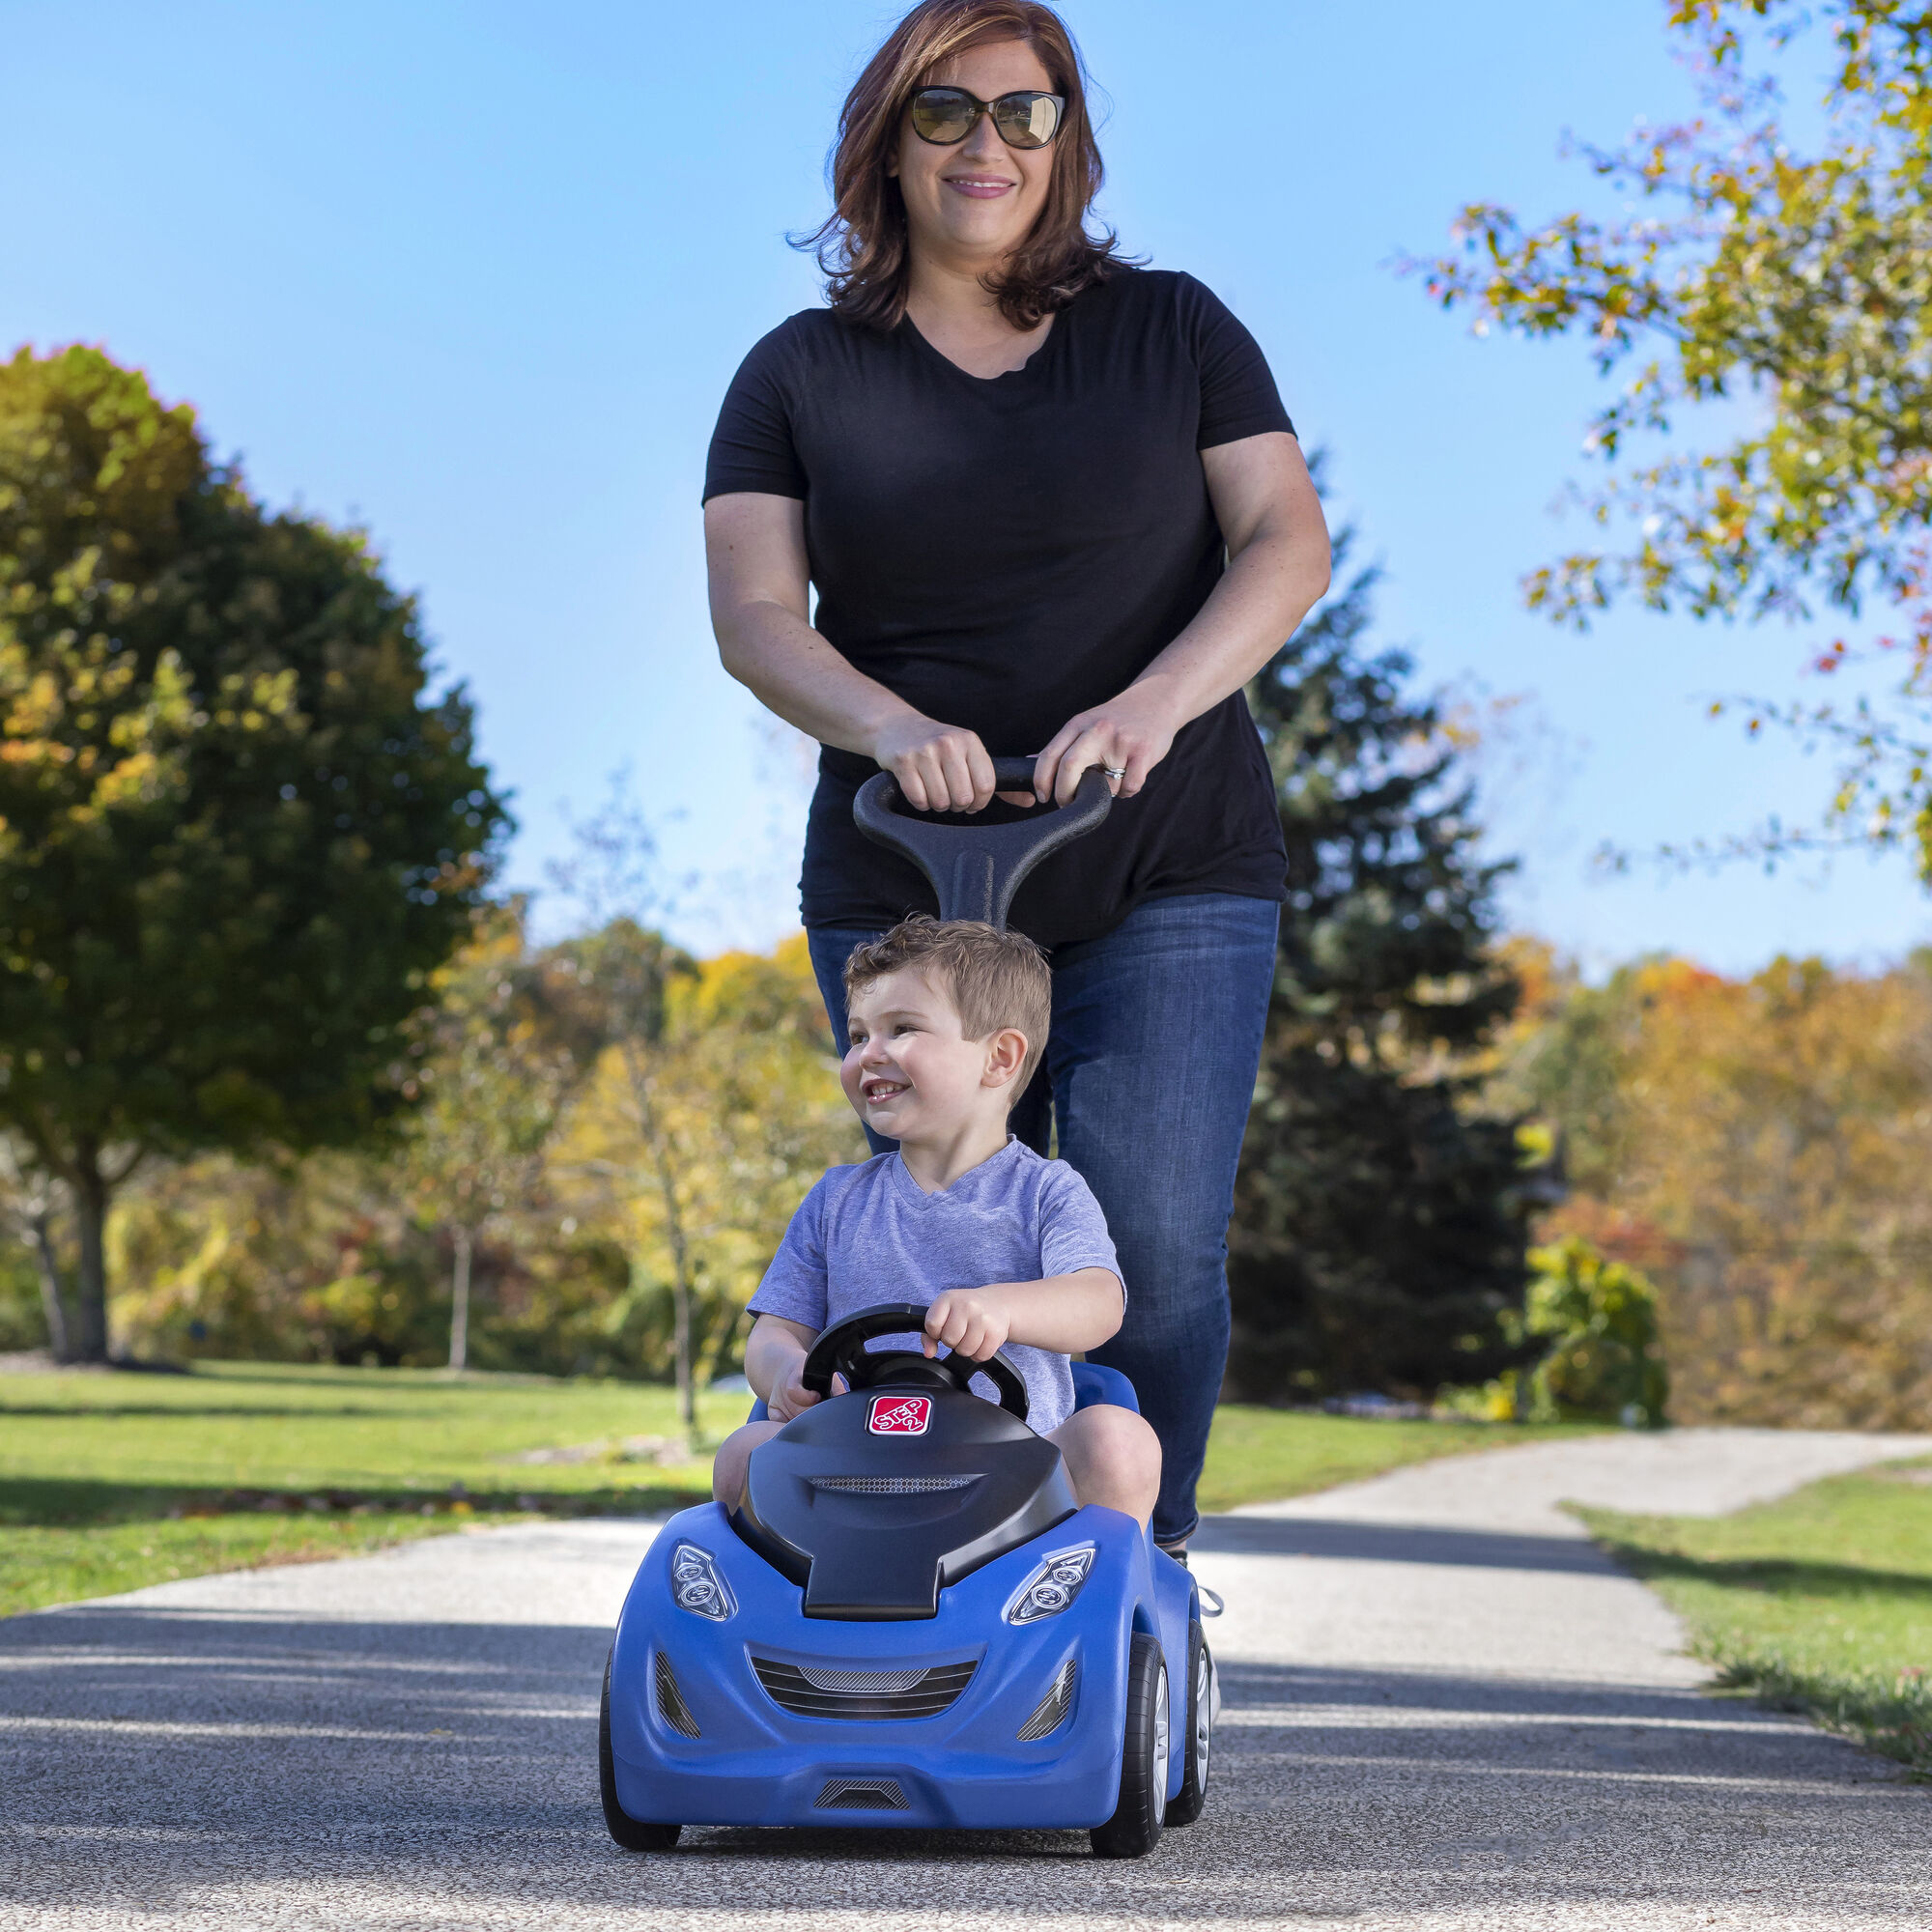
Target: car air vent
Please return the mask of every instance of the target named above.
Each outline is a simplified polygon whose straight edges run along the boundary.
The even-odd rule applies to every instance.
[[[1044,1738],[1058,1728],[1071,1708],[1077,1676],[1077,1661],[1069,1657],[1056,1676],[1050,1689],[1017,1733],[1018,1742],[1032,1742]]]
[[[654,1657],[654,1672],[657,1703],[660,1717],[670,1729],[690,1739],[699,1738],[700,1730],[685,1703],[668,1657],[663,1650],[657,1650]]]
[[[814,1801],[815,1808],[891,1809],[903,1810],[911,1808],[897,1781],[886,1778],[862,1780],[858,1779],[836,1778],[827,1782]]]
[[[814,1476],[808,1479],[814,1491],[841,1493],[873,1494],[912,1494],[964,1490],[981,1479],[977,1474],[935,1476]]]
[[[976,1671],[977,1661],[902,1670],[862,1670],[817,1665],[805,1667],[753,1656],[751,1662],[762,1686],[780,1706],[794,1715],[823,1719],[860,1720],[929,1718],[943,1713],[958,1698]]]

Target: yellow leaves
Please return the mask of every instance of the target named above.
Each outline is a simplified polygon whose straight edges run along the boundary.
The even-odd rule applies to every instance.
[[[17,740],[0,742],[0,763],[22,768],[68,764],[73,762],[78,754],[72,747],[43,739],[25,741]]]
[[[575,1102],[549,1160],[552,1188],[583,1226],[604,1228],[630,1258],[636,1284],[668,1286],[675,1268],[674,1245],[683,1242],[689,1271],[706,1307],[740,1306],[751,1296],[794,1208],[829,1164],[864,1157],[864,1145],[837,1084],[802,934],[767,955],[729,952],[671,980],[665,1035],[659,1042],[618,1041],[605,1050]]]
[[[1915,966],[1870,977],[1834,972],[1816,959],[1782,958],[1748,980],[1730,980],[1680,959],[1648,960],[1594,994],[1598,1033],[1614,1050],[1596,1065],[1615,1122],[1586,1186],[1552,1216],[1548,1233],[1587,1235],[1610,1258],[1642,1265],[1660,1289],[1680,1418],[1824,1426],[1924,1426],[1932,1411],[1932,1207],[1922,1183],[1932,1160],[1932,977]]]
[[[164,760],[153,752],[144,750],[121,760],[104,773],[95,787],[91,810],[104,813],[131,806],[151,804],[184,780],[178,760]]]
[[[222,680],[217,705],[211,715],[214,723],[225,728],[252,733],[264,731],[272,724],[283,724],[298,721],[301,715],[297,701],[299,681],[294,668],[287,668],[279,671],[230,675]]]
[[[56,822],[82,829],[114,812],[146,808],[170,795],[185,780],[180,747],[193,724],[192,696],[183,665],[175,652],[162,651],[149,685],[140,687],[132,659],[115,654],[101,638],[70,639],[65,649],[58,647],[35,665],[17,642],[0,648],[0,773],[31,783],[42,798],[56,801]]]

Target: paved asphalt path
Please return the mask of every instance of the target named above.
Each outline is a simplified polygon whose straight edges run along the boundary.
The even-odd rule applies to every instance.
[[[1507,1448],[1210,1520],[1198,1543],[1198,1572],[1230,1600],[1215,1638],[1227,1692],[1220,1752],[1207,1814],[1134,1865],[1092,1861],[1082,1833],[933,1835],[694,1831],[670,1856],[622,1855],[605,1837],[594,1791],[595,1697],[611,1620],[650,1527],[616,1520],[543,1524],[437,1538],[373,1557],[197,1579],[0,1623],[0,1927],[242,1932],[243,1928],[891,1928],[1355,1926],[1365,1928],[1923,1927],[1932,1924],[1932,1793],[1850,1746],[1746,1704],[1705,1696],[1662,1605],[1605,1561],[1555,1506],[1563,1497],[1680,1513],[1719,1513],[1836,1470],[1932,1448],[1932,1438],[1684,1432]]]

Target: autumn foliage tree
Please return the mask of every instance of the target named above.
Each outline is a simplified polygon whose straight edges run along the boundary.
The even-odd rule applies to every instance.
[[[734,1343],[741,1314],[799,1201],[827,1165],[864,1156],[863,1142],[834,1076],[834,1052],[802,935],[766,956],[736,952],[696,962],[631,922],[619,921],[555,951],[576,959],[587,993],[604,1014],[604,1047],[574,1106],[553,1161],[558,1187],[585,1218],[609,1227],[628,1259],[629,1289],[608,1311],[611,1322],[654,1327],[668,1308],[670,1361],[686,1432],[696,1430],[696,1392]]]
[[[1617,392],[1594,419],[1586,444],[1609,469],[1589,499],[1590,540],[1526,578],[1528,603],[1580,628],[1619,597],[1703,616],[1831,618],[1804,652],[1818,672],[1842,673],[1862,654],[1875,665],[1876,688],[1835,700],[1751,703],[1751,724],[1774,720],[1837,751],[1838,781],[1818,824],[1759,827],[1732,848],[1772,853],[1805,844],[1905,842],[1932,882],[1932,9],[1902,0],[1671,0],[1668,15],[1699,81],[1702,112],[1684,124],[1642,128],[1624,146],[1582,153],[1630,212],[1611,220],[1576,211],[1528,225],[1497,202],[1471,203],[1460,216],[1463,251],[1418,267],[1441,303],[1473,311],[1478,328],[1579,338]],[[1775,74],[1814,51],[1830,52],[1821,116],[1791,112]],[[1703,420],[1700,405],[1748,403],[1738,430],[1702,450],[1675,439]],[[1865,616],[1876,637],[1852,634]]]
[[[578,1028],[550,995],[555,980],[526,953],[520,902],[480,912],[469,945],[431,980],[436,1002],[423,1008],[411,1027],[417,1051],[404,1094],[414,1102],[403,1144],[403,1172],[410,1196],[448,1241],[450,1256],[449,1369],[468,1368],[472,1279],[477,1247],[487,1234],[533,1211],[543,1194],[546,1163],[560,1114],[583,1069],[572,1048]]]
[[[1533,1109],[1560,1132],[1571,1195],[1545,1222],[1546,1236],[1579,1236],[1655,1281],[1675,1420],[1784,1426],[1925,1428],[1932,1425],[1932,1205],[1923,1179],[1932,1166],[1932,958],[1873,975],[1835,971],[1817,960],[1781,958],[1749,979],[1731,979],[1663,956],[1623,968],[1598,987],[1560,976],[1546,986],[1509,1062],[1501,1102]]]
[[[396,1102],[402,1029],[432,974],[466,935],[504,814],[472,748],[470,709],[460,692],[433,697],[414,604],[389,587],[362,536],[256,503],[236,469],[213,463],[189,409],[156,402],[144,378],[95,350],[75,348],[0,365],[0,1121],[67,1197],[77,1254],[76,1354],[106,1353],[104,1225],[111,1194],[147,1154],[342,1145],[366,1133]]]

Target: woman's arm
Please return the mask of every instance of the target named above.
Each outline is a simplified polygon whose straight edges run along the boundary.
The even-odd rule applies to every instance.
[[[1216,587],[1191,622],[1122,695],[1068,721],[1037,760],[1035,785],[1037,795],[1070,802],[1083,771],[1091,767],[1124,768],[1115,795],[1131,798],[1168,752],[1179,729],[1246,684],[1265,665],[1329,585],[1330,554],[1324,514],[1294,437],[1271,431],[1208,449],[1201,457],[1212,507],[1228,546],[1228,565]]]
[[[1121,1279],[1107,1267],[1094,1266],[1028,1282],[990,1284],[980,1289],[949,1291],[934,1299],[927,1309],[923,1349],[929,1357],[941,1344],[981,1362],[1009,1341],[1058,1353],[1072,1354],[1099,1346],[1117,1332],[1123,1317],[1124,1295]]]
[[[977,733],[928,718],[851,665],[808,622],[809,567],[804,535],[804,503],[792,497],[739,492],[712,497],[704,511],[712,620],[723,665],[771,710],[823,744],[866,755],[895,775],[907,801],[917,810],[977,811],[995,794],[992,762]]]

